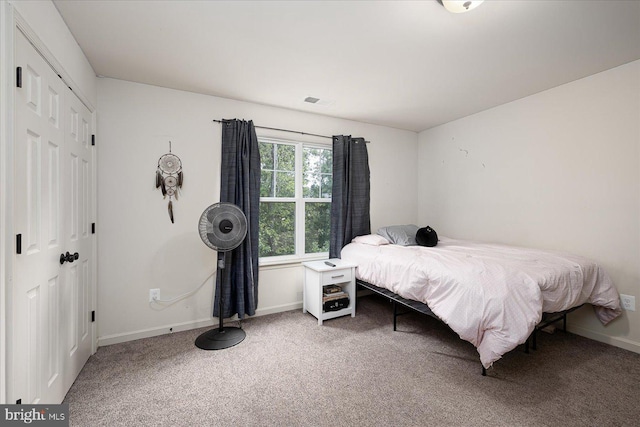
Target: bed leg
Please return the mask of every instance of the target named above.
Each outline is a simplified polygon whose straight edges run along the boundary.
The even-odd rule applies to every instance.
[[[532,346],[533,350],[537,350],[537,329],[534,329],[532,336]]]
[[[566,312],[563,316],[563,332],[566,332],[567,319],[567,315]]]
[[[397,329],[397,305],[395,301],[393,301],[393,331],[396,331]]]
[[[529,337],[525,342],[525,350],[524,350],[526,354],[529,354],[529,349],[530,341],[531,337]]]
[[[486,369],[483,365],[482,368],[482,376],[486,376],[487,375],[486,370]]]

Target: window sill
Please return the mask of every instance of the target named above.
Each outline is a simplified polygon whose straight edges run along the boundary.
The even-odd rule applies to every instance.
[[[293,267],[301,265],[303,262],[321,260],[328,259],[328,252],[323,254],[316,254],[311,256],[299,257],[289,257],[277,259],[259,259],[259,268],[264,268]]]

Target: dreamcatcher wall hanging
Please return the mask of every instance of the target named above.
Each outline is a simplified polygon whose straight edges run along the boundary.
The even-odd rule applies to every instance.
[[[174,219],[172,199],[174,198],[178,201],[178,195],[183,183],[182,163],[179,157],[171,153],[171,143],[169,140],[169,152],[159,157],[156,174],[156,188],[160,188],[164,198],[169,197],[168,207],[168,211],[171,222],[174,223]]]

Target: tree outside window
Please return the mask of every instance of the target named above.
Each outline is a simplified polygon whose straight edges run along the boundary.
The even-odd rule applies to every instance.
[[[327,253],[329,246],[332,175],[332,150],[326,147],[296,142],[281,141],[259,138],[261,161],[261,182],[259,252],[261,258],[278,257],[291,258]]]

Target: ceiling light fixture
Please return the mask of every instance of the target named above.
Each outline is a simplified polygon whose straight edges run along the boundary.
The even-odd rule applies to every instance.
[[[469,11],[475,8],[481,4],[485,0],[438,0],[449,12],[456,13],[461,13]]]

